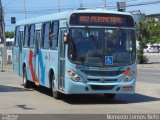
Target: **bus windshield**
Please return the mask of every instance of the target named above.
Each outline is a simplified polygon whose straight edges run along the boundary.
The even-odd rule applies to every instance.
[[[117,29],[96,28],[92,28],[87,27],[83,28],[70,28],[69,37],[70,40],[69,45],[68,55],[71,62],[76,64],[89,66],[96,67],[103,67],[116,66],[114,67],[129,65],[134,63],[136,59],[136,50],[135,31],[132,29],[123,29],[115,28]],[[107,62],[107,60],[108,59],[111,61]]]

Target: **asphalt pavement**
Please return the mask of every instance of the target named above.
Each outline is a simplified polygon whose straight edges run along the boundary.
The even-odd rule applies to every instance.
[[[1,100],[0,109],[0,113],[4,113],[27,114],[99,114],[118,113],[141,114],[148,113],[159,114],[160,112],[160,74],[159,64],[158,62],[159,56],[155,55],[150,55],[151,59],[150,60],[150,64],[138,65],[138,76],[136,84],[136,93],[131,95],[123,94],[118,94],[114,100],[110,100],[106,99],[103,95],[78,95],[68,96],[60,100],[56,100],[50,96],[50,94],[48,90],[42,87],[36,87],[29,89],[25,89],[22,84],[22,78],[17,75],[11,70],[11,66],[6,66],[6,72],[0,72],[0,102]]]
[[[160,78],[160,73],[159,75],[157,71],[156,73],[158,74],[153,74],[154,77],[151,77],[149,73],[154,73],[156,72],[152,69],[141,68],[138,67],[138,72],[140,68],[141,72],[138,73],[138,76],[136,84],[136,93],[134,94],[129,95],[125,94],[118,94],[115,98],[114,100],[110,100],[106,99],[103,95],[79,95],[67,96],[64,98],[60,100],[56,100],[50,96],[50,94],[48,90],[43,87],[34,87],[30,89],[25,89],[22,84],[22,78],[17,75],[13,72],[12,71],[0,72],[0,102],[1,100],[0,109],[0,113],[4,113],[25,114],[99,114],[118,113],[127,114],[125,113],[132,114],[138,114],[151,113],[156,114],[160,113],[160,85],[159,83],[155,81],[155,79]]]

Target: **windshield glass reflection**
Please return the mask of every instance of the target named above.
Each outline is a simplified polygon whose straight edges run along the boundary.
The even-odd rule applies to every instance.
[[[135,46],[136,48],[135,42],[136,44],[134,30],[113,29],[97,29],[91,28],[85,27],[87,28],[72,28],[71,27],[69,36],[70,40],[69,45],[69,57],[72,62],[78,64],[90,66],[104,67],[107,66],[119,66],[133,64],[131,63],[135,62],[136,56],[136,51]],[[105,62],[107,57],[107,56],[111,56],[113,60],[111,65]]]

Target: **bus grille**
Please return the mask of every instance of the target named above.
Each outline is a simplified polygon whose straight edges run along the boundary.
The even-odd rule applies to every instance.
[[[82,72],[88,75],[93,76],[117,76],[123,73],[125,71],[96,71],[86,70],[82,70]]]
[[[114,87],[114,85],[105,86],[103,85],[91,85],[91,88],[94,90],[112,90]]]
[[[104,79],[103,83],[104,82],[117,82],[118,79]],[[101,82],[101,80],[99,79],[88,79],[88,81],[97,82]]]

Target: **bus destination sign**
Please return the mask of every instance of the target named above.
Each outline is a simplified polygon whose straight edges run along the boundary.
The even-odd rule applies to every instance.
[[[117,26],[120,27],[134,27],[133,17],[132,19],[132,17],[128,15],[124,15],[110,14],[102,14],[98,13],[100,14],[90,13],[74,13],[76,14],[72,14],[70,20],[70,25],[75,25],[73,26],[78,25],[76,26],[81,25],[87,25],[98,26],[102,26],[117,27]]]
[[[101,16],[80,16],[79,19],[80,23],[81,22],[87,23],[85,22],[90,23],[90,22],[93,23],[107,23],[105,22],[110,23],[118,23],[118,24],[122,23],[122,18],[120,17],[111,17],[103,16],[105,17]]]

